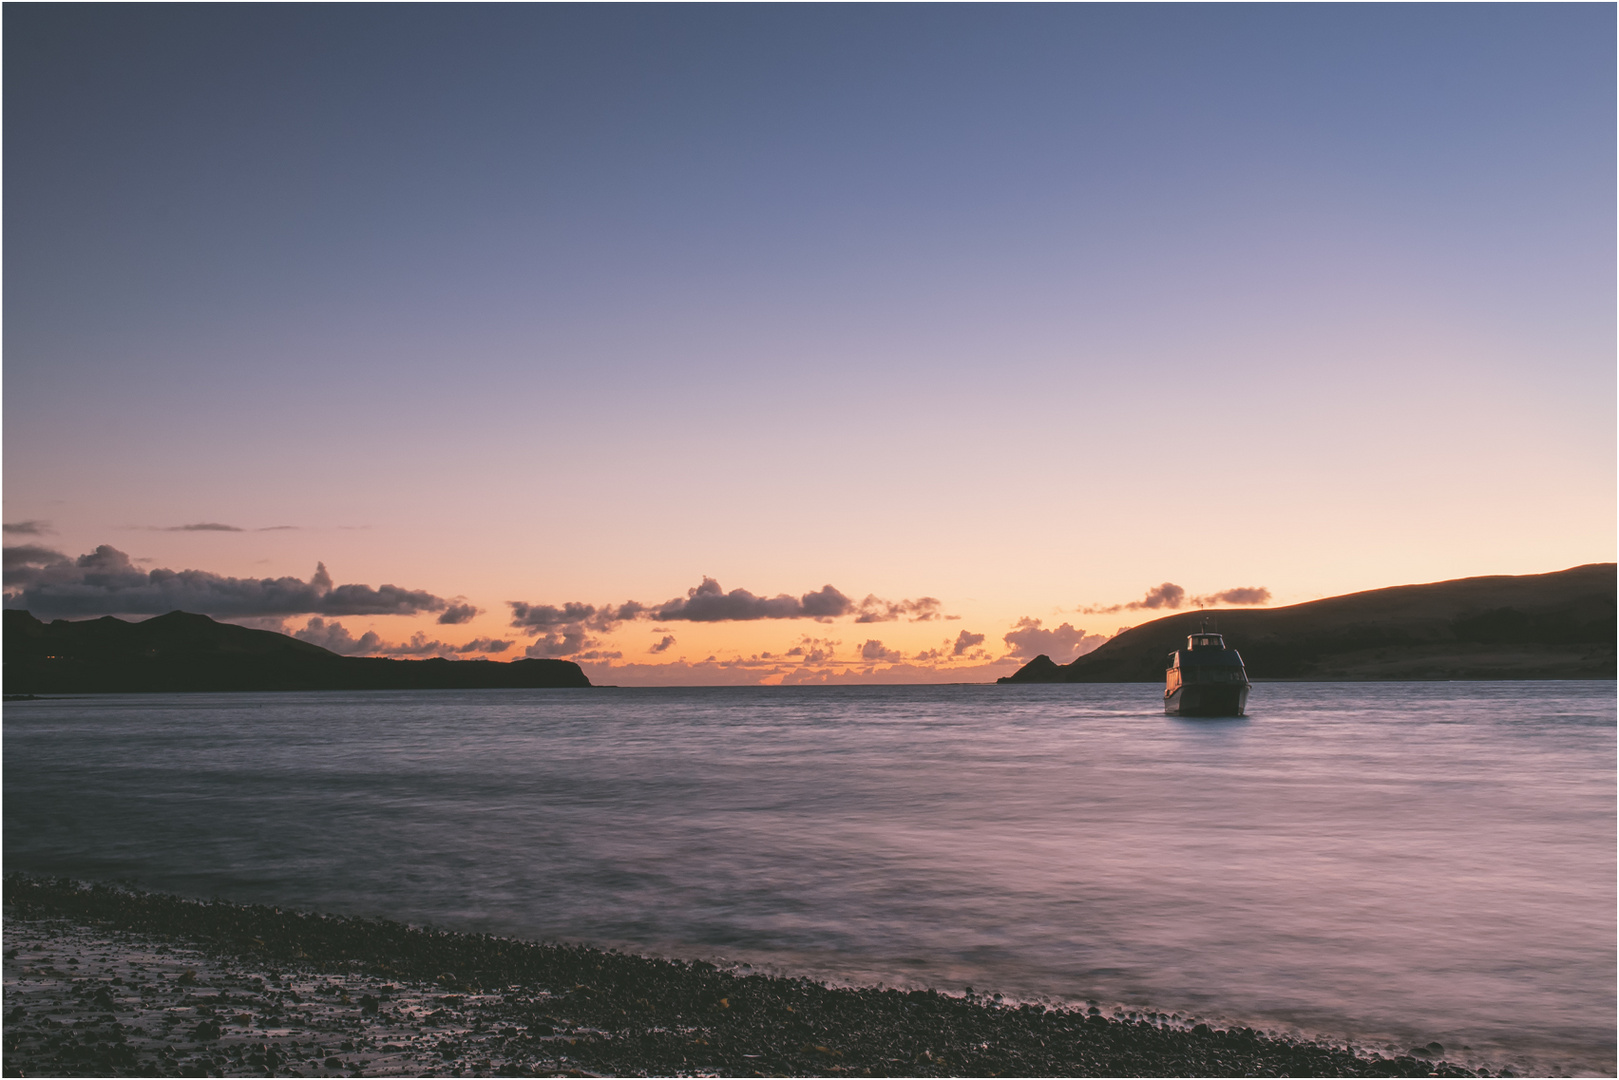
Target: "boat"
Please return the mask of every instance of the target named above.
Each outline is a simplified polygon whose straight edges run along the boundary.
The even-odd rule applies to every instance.
[[[1240,655],[1236,650],[1227,647],[1221,634],[1204,629],[1188,636],[1186,647],[1169,654],[1164,695],[1165,715],[1212,717],[1236,717],[1244,715],[1250,684]]]

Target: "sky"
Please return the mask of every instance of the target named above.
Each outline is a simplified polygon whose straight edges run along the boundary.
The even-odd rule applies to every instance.
[[[598,683],[985,681],[1044,651],[1062,663],[1125,627],[1195,604],[1294,603],[1357,590],[1483,574],[1541,573],[1615,558],[1615,9],[1610,5],[307,5],[10,5],[5,5],[3,403],[7,605],[66,619],[193,610],[359,653],[577,659]]]

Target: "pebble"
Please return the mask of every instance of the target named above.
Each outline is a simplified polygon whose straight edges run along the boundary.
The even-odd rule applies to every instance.
[[[1390,1057],[1342,1046],[1189,1022],[1151,1011],[1108,1018],[1097,1007],[1070,1009],[925,990],[831,987],[807,980],[725,971],[708,962],[655,959],[580,947],[414,928],[387,921],[341,918],[9,875],[5,880],[4,1070],[7,1075],[106,1076],[559,1076],[624,1075],[1471,1076],[1473,1071],[1437,1059],[1443,1047]]]

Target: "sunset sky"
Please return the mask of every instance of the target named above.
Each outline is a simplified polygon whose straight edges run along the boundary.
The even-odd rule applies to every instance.
[[[1615,10],[1611,5],[1085,6],[11,6],[4,7],[4,491],[8,600],[44,617],[145,616],[180,607],[356,652],[576,658],[597,683],[987,680],[1044,651],[1061,661],[1179,603],[1296,602],[1368,588],[1473,575],[1545,572],[1615,558]]]

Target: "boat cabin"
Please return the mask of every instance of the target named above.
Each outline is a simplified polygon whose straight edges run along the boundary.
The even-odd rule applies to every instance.
[[[1236,650],[1228,649],[1219,633],[1203,631],[1188,636],[1186,647],[1169,654],[1168,681],[1171,686],[1195,682],[1226,683],[1247,683],[1243,662]]]

